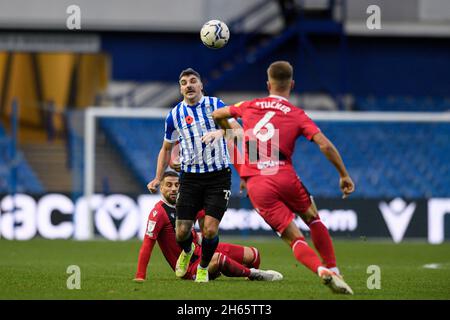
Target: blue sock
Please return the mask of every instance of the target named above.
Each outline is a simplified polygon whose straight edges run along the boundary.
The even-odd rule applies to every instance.
[[[200,265],[203,268],[207,268],[214,254],[219,242],[219,238],[217,234],[215,237],[211,239],[205,238],[202,239],[202,255]]]
[[[184,240],[180,242],[177,241],[178,245],[187,253],[191,251],[191,246],[193,239],[192,232],[189,232],[189,237]]]

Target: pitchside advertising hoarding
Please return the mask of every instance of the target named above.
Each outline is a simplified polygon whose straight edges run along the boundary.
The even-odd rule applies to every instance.
[[[91,198],[89,211],[88,202],[83,196],[75,199],[65,194],[50,194],[35,196],[24,194],[0,196],[0,237],[5,239],[28,240],[38,236],[47,239],[65,239],[86,240],[99,237],[111,240],[126,240],[136,238],[142,238],[145,233],[147,217],[156,202],[160,200],[159,195],[147,195],[133,196],[121,194],[104,195],[98,194]],[[328,228],[333,237],[356,238],[389,238],[398,243],[407,239],[422,239],[436,245],[450,238],[450,198],[412,199],[315,199],[321,219]],[[228,209],[220,225],[221,234],[249,235],[274,234],[271,229],[251,206],[248,198],[232,198]],[[308,231],[307,227],[299,218],[295,221],[303,231]],[[93,224],[94,234],[89,231]]]

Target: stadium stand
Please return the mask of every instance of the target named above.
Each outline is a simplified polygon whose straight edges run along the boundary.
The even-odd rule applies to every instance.
[[[448,181],[450,181],[450,165],[447,161],[450,157],[450,128],[449,124],[411,123],[317,122],[322,130],[336,145],[340,151],[357,186],[355,196],[365,198],[401,196],[411,198],[444,196],[448,194]],[[101,127],[116,146],[142,184],[149,182],[156,169],[156,159],[160,149],[164,127],[164,120],[127,120],[110,119],[101,121]],[[314,144],[299,140],[297,144],[296,152],[293,158],[295,168],[311,193],[318,197],[339,197],[340,193],[337,185],[338,177],[334,169],[323,156]],[[236,196],[239,191],[239,177],[233,173],[233,192]]]
[[[45,192],[44,188],[23,156],[22,152],[18,151],[16,155],[17,159],[17,174],[15,188],[13,186],[15,185],[10,181],[15,178],[11,175],[12,165],[12,161],[10,152],[11,138],[6,133],[3,127],[0,124],[0,193],[16,192],[39,193]],[[16,189],[12,190],[12,188]]]
[[[410,198],[440,196],[448,194],[448,181],[450,181],[450,167],[447,160],[450,155],[450,147],[448,139],[450,135],[450,128],[448,124],[412,123],[330,123],[318,122],[321,129],[336,145],[340,151],[357,186],[355,195],[366,198],[377,197],[394,197],[401,196]],[[294,165],[307,186],[311,189],[312,193],[321,196],[340,196],[335,183],[337,178],[334,169],[312,144],[299,143],[294,160]]]
[[[391,95],[389,96],[377,96],[373,95],[371,96],[359,96],[355,98],[355,110],[368,111],[403,111],[438,112],[446,111],[450,110],[450,97],[440,97],[432,96],[424,97],[402,96]]]

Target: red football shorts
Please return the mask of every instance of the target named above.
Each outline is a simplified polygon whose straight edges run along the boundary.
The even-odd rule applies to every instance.
[[[295,217],[295,213],[303,213],[307,211],[312,204],[310,195],[296,174],[294,170],[288,170],[279,171],[276,175],[258,176],[252,176],[247,179],[247,190],[251,201],[255,209],[270,226],[280,235],[283,233],[286,228]]]

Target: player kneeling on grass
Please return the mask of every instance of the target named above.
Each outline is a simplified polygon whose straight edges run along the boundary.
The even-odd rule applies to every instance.
[[[139,282],[143,282],[146,278],[147,269],[153,248],[157,241],[164,256],[173,270],[175,270],[177,260],[182,250],[177,243],[175,230],[176,210],[175,206],[179,185],[179,178],[177,173],[173,172],[165,172],[160,185],[160,190],[162,198],[150,212],[148,219],[146,233],[139,254],[137,270],[134,281]],[[258,250],[253,247],[248,247],[226,243],[219,243],[208,267],[209,279],[214,279],[222,274],[229,277],[246,277],[251,280],[274,281],[280,280],[283,278],[281,274],[275,271],[258,269],[260,264],[260,256]],[[200,262],[201,252],[201,236],[192,228],[193,244],[194,251],[187,272],[182,279],[195,280],[197,267]],[[205,214],[203,209],[196,215],[201,225]]]

